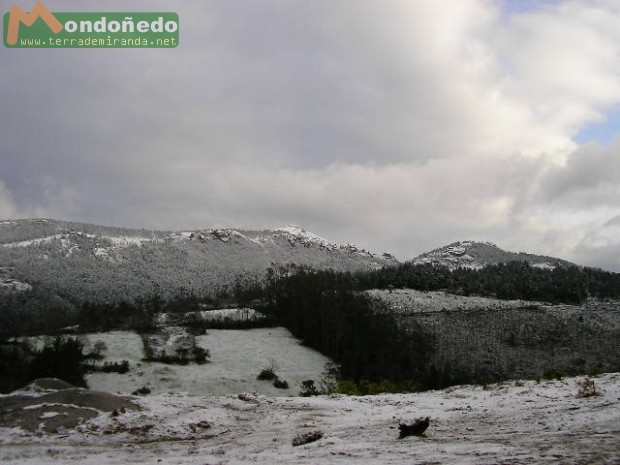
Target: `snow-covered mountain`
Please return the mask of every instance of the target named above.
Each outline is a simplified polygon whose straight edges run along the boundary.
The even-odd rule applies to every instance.
[[[170,295],[182,290],[202,294],[218,291],[238,281],[262,277],[269,267],[292,264],[345,271],[370,270],[398,262],[390,254],[376,254],[350,244],[342,245],[332,243],[298,226],[287,226],[273,230],[249,231],[230,229],[211,229],[172,232],[116,228],[44,219],[0,221],[0,278],[7,289],[23,290],[32,287],[42,286],[58,294],[107,300],[156,293]]]
[[[558,267],[573,266],[573,264],[561,259],[544,256],[535,255],[522,252],[518,253],[503,250],[491,242],[458,241],[423,254],[411,261],[415,264],[424,264],[441,265],[453,269],[460,267],[466,268],[479,269],[485,266],[514,261],[525,261],[536,267],[551,269]]]

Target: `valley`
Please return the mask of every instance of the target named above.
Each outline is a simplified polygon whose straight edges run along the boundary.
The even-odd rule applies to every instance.
[[[582,267],[551,257],[504,251],[491,243],[457,242],[402,263],[388,254],[375,254],[351,245],[337,245],[293,225],[269,231],[214,229],[175,232],[131,230],[48,220],[18,220],[0,222],[0,310],[5,324],[0,329],[1,368],[10,374],[0,399],[0,461],[11,464],[63,463],[106,464],[133,462],[181,464],[328,463],[530,464],[613,464],[620,446],[620,280],[617,274]],[[430,425],[425,435],[398,439],[398,424],[428,417]],[[38,372],[53,378],[60,373],[90,390],[74,389],[62,381],[42,380],[17,391]]]

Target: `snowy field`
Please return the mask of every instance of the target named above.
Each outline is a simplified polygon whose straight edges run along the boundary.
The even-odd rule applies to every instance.
[[[327,396],[315,398],[278,398],[252,395],[233,395],[200,397],[181,394],[164,394],[135,399],[144,410],[114,416],[103,413],[72,430],[55,435],[31,434],[15,429],[0,429],[0,463],[13,465],[64,464],[98,465],[143,464],[181,465],[230,464],[394,464],[523,465],[546,464],[587,465],[620,464],[620,374],[607,374],[595,379],[600,397],[577,398],[578,387],[576,378],[555,381],[508,383],[490,387],[468,386],[417,394],[364,397]],[[409,421],[422,416],[432,418],[425,437],[398,438],[398,420]],[[291,444],[297,435],[319,430],[324,435],[318,441],[297,447]]]
[[[172,365],[155,362],[143,362],[142,341],[136,333],[123,331],[89,334],[88,338],[92,343],[103,341],[108,349],[105,360],[109,362],[129,360],[131,370],[125,374],[112,374],[96,373],[86,376],[90,389],[114,393],[128,394],[144,386],[151,388],[153,394],[172,392],[181,392],[197,395],[218,395],[251,392],[273,396],[293,396],[298,394],[302,380],[311,379],[319,381],[328,359],[317,352],[301,345],[286,328],[262,328],[245,330],[209,330],[206,335],[196,337],[198,345],[212,352],[210,361],[204,364]],[[272,362],[279,368],[277,374],[289,383],[290,388],[286,390],[275,388],[269,381],[258,381],[255,376]]]
[[[445,311],[486,309],[491,310],[511,309],[535,305],[546,305],[540,302],[519,300],[505,300],[476,296],[463,296],[437,291],[430,291],[426,292],[410,289],[402,289],[386,290],[377,289],[367,291],[368,295],[386,302],[392,311],[399,314],[406,315],[420,313]]]

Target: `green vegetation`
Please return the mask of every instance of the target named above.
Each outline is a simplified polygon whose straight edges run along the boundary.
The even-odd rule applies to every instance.
[[[38,378],[52,377],[61,379],[75,386],[87,387],[84,377],[85,372],[93,369],[92,361],[100,357],[101,353],[98,350],[86,353],[84,344],[78,337],[57,336],[46,340],[42,348],[38,349],[25,342],[14,342],[0,345],[0,371],[11,375],[0,377],[0,392],[9,392],[23,386],[29,382]],[[122,363],[117,367],[107,367],[111,368],[123,368]]]
[[[270,271],[265,292],[266,304],[262,311],[272,316],[306,344],[333,359],[340,367],[340,375],[345,379],[350,379],[359,384],[364,380],[375,381],[386,378],[398,382],[422,377],[431,349],[431,342],[421,330],[416,332],[411,326],[406,333],[401,331],[396,321],[388,310],[365,294],[356,290],[356,278],[350,274],[297,268],[294,273],[284,269]]]
[[[407,263],[394,267],[389,267],[356,276],[359,286],[364,289],[379,288],[409,288],[424,291],[444,291],[457,294],[487,296],[502,299],[516,299],[575,304],[583,301],[589,297],[620,299],[620,274],[591,268],[582,268],[574,266],[558,267],[551,270],[533,266],[524,261],[514,261],[504,264],[490,265],[480,269],[459,268],[452,270],[445,267],[428,265],[416,265]]]
[[[215,298],[206,288],[202,298],[180,288],[176,297],[163,298],[160,294],[124,294],[124,300],[92,300],[57,289],[48,289],[35,283],[32,291],[0,296],[0,341],[6,342],[2,347],[2,369],[20,382],[33,374],[62,373],[63,368],[55,364],[54,353],[63,353],[72,365],[83,366],[79,354],[83,350],[66,338],[40,353],[8,342],[14,337],[38,334],[65,334],[71,331],[85,332],[130,329],[146,334],[154,329],[157,316],[163,312],[174,315],[178,323],[201,333],[210,324],[185,313],[241,302],[268,315],[260,324],[281,324],[305,343],[333,360],[340,366],[336,384],[330,388],[307,384],[305,392],[341,392],[367,394],[379,392],[412,391],[474,381],[469,373],[456,372],[447,365],[436,367],[430,363],[435,349],[435,341],[429,333],[412,320],[403,325],[381,301],[373,299],[364,291],[370,289],[410,288],[425,291],[444,291],[457,294],[575,304],[590,297],[620,299],[620,274],[595,269],[564,266],[549,270],[535,267],[525,262],[511,262],[478,269],[450,269],[439,266],[404,264],[368,272],[348,273],[293,266],[269,269],[264,280],[238,279],[230,288],[229,294],[221,293]],[[186,364],[191,358],[200,363],[205,361],[209,354],[189,351],[175,354],[172,361]],[[514,333],[505,336],[507,346],[516,347],[518,342]],[[562,373],[548,372],[544,376],[558,378]],[[224,322],[243,326],[252,322]],[[79,376],[66,380],[79,384]],[[152,358],[147,349],[146,359]]]

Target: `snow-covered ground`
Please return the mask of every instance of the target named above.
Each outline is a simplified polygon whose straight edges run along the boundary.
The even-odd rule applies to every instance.
[[[463,296],[437,291],[424,292],[412,289],[402,289],[386,290],[376,289],[367,291],[370,296],[377,298],[387,303],[391,310],[399,314],[406,315],[410,314],[451,310],[468,310],[485,309],[490,310],[511,309],[535,305],[545,305],[539,302],[519,300],[505,300],[476,296]]]
[[[328,359],[314,350],[305,347],[284,328],[261,328],[246,330],[209,330],[206,335],[195,337],[199,346],[209,350],[211,354],[210,362],[204,364],[172,365],[155,362],[143,362],[143,346],[140,337],[136,333],[119,331],[87,335],[90,342],[103,341],[108,349],[105,360],[109,362],[129,360],[130,370],[127,374],[97,373],[87,375],[87,383],[92,390],[129,394],[140,387],[149,386],[154,394],[170,392],[184,392],[196,395],[216,395],[247,392],[253,392],[274,396],[286,396],[297,395],[302,381],[309,379],[319,381]],[[271,361],[276,362],[278,376],[289,383],[290,389],[284,390],[275,388],[270,382],[255,380],[261,369],[270,365]]]
[[[201,397],[175,393],[136,399],[143,411],[129,411],[118,416],[103,413],[72,430],[52,435],[28,433],[15,429],[0,429],[0,463],[13,465],[63,464],[98,465],[139,463],[168,465],[241,464],[398,464],[519,465],[548,464],[587,465],[620,463],[620,373],[604,375],[594,380],[601,396],[585,398],[577,397],[578,380],[508,383],[490,387],[467,386],[417,394],[364,397],[326,396],[315,398],[278,398],[250,395],[236,395]],[[425,437],[398,438],[398,421],[408,422],[429,415],[431,422]],[[319,430],[324,436],[315,442],[294,448],[292,441],[297,435]]]
[[[201,321],[222,323],[227,322],[240,322],[259,321],[265,319],[266,316],[252,308],[226,308],[224,309],[219,309],[207,310],[188,312],[184,314],[172,313],[160,313],[157,317],[157,324],[161,326],[167,325],[174,321],[178,321],[180,316],[189,319],[194,318]]]

